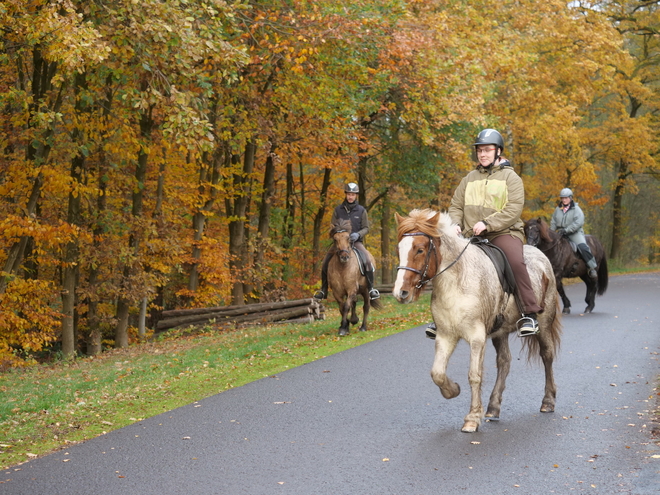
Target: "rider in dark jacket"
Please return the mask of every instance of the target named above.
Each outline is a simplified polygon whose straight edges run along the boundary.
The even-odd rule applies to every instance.
[[[365,265],[365,275],[368,285],[370,299],[374,300],[380,297],[379,291],[374,288],[374,268],[368,261],[369,259],[367,251],[363,244],[364,239],[369,230],[369,223],[366,209],[358,203],[357,198],[359,191],[358,185],[354,183],[348,183],[345,188],[346,199],[339,205],[335,209],[331,221],[332,225],[336,224],[338,220],[342,219],[351,221],[351,230],[350,239],[354,247],[360,251],[362,259],[366,261]],[[332,257],[337,252],[333,244],[328,251],[323,262],[322,269],[322,288],[314,294],[314,298],[320,300],[327,298],[328,290],[327,272],[329,263]]]
[[[591,278],[596,279],[597,275],[596,269],[597,263],[587,243],[583,229],[585,217],[579,205],[573,201],[573,194],[572,190],[568,188],[563,188],[560,193],[560,201],[553,214],[550,225],[551,229],[563,235],[576,244],[578,251],[588,267],[588,273]]]

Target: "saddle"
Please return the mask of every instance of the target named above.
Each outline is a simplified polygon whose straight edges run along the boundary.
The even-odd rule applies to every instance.
[[[502,250],[485,239],[478,237],[471,237],[470,242],[481,249],[489,258],[492,262],[497,272],[500,283],[505,294],[509,295],[513,294],[519,309],[523,307],[516,289],[517,285],[511,268],[507,258]],[[488,329],[488,334],[495,332],[501,327],[504,321],[504,315],[501,313],[496,315],[495,319],[490,329]]]
[[[503,251],[499,248],[491,243],[486,239],[478,237],[473,237],[469,241],[478,247],[489,257],[496,269],[502,288],[506,294],[515,294],[516,288],[516,282],[510,265]]]
[[[573,253],[580,255],[578,248],[577,244],[568,238],[565,239],[568,241],[568,242]]]
[[[352,249],[355,254],[358,261],[358,264],[361,275],[365,276],[365,269],[368,262],[368,260],[364,259],[364,254],[358,249],[354,247],[352,247]]]

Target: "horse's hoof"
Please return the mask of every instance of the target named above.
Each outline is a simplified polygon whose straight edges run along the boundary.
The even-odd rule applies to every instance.
[[[473,433],[477,431],[479,426],[477,422],[471,421],[466,421],[463,426],[461,430],[462,432],[469,433]]]
[[[361,332],[365,332],[368,330],[364,327],[360,327],[359,330]]]
[[[345,336],[349,335],[349,330],[347,329],[340,329],[338,333],[339,336]]]
[[[593,308],[586,307],[584,312],[585,314],[587,313],[591,313],[593,309]]]
[[[543,413],[553,413],[554,411],[554,405],[543,404],[540,409],[540,412]]]
[[[570,308],[564,308],[562,312],[562,314],[570,314]]]
[[[452,382],[452,383],[445,385],[445,387],[439,387],[442,395],[445,399],[452,399],[460,395],[460,391],[461,391],[459,383]]]
[[[485,416],[486,421],[499,421],[500,419],[499,414],[496,415],[492,413],[486,413]]]

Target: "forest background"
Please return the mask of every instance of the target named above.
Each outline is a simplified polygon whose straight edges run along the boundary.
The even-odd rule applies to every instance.
[[[343,198],[343,185],[350,180],[360,184],[359,202],[368,209],[371,228],[366,244],[377,260],[380,283],[392,282],[396,236],[393,216],[419,206],[445,209],[460,178],[473,166],[470,145],[481,128],[494,126],[505,136],[505,154],[526,183],[525,218],[551,215],[562,187],[570,187],[587,216],[586,231],[601,238],[614,265],[657,264],[660,251],[659,123],[660,95],[660,10],[657,1],[453,0],[253,0],[3,0],[0,11],[0,367],[30,364],[45,349],[59,349],[64,356],[99,353],[108,346],[123,347],[145,335],[138,314],[153,324],[163,309],[239,304],[310,296],[319,278],[319,262],[325,254],[331,211]]]

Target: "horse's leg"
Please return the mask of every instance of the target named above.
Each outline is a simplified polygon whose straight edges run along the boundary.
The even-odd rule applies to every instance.
[[[563,308],[562,314],[570,314],[570,309],[571,305],[570,301],[566,295],[563,286],[562,279],[561,275],[555,275],[556,281],[557,290],[562,300]]]
[[[368,316],[370,309],[370,301],[368,293],[365,292],[364,296],[363,313],[362,324],[359,329],[359,331],[366,331],[368,330],[367,323]]]
[[[460,393],[460,386],[447,377],[446,372],[448,361],[458,342],[458,338],[454,335],[448,336],[438,331],[435,341],[435,356],[431,371],[431,376],[435,384],[439,387],[444,398],[449,399],[457,397]]]
[[[509,334],[505,334],[491,338],[496,351],[496,356],[497,376],[495,384],[490,397],[485,417],[492,420],[499,420],[501,406],[502,396],[505,389],[507,377],[510,371],[511,359],[512,359],[509,344]]]
[[[481,389],[483,374],[483,366],[485,351],[485,327],[483,330],[483,338],[478,337],[473,339],[469,342],[470,348],[470,362],[468,375],[468,379],[471,389],[471,401],[470,410],[464,419],[464,424],[461,431],[470,433],[476,432],[481,422],[483,415],[483,408],[481,396]]]
[[[595,305],[595,299],[597,291],[597,281],[596,281],[587,275],[580,277],[585,283],[587,287],[585,302],[587,303],[587,307],[585,309],[585,313],[591,313]]]
[[[554,380],[553,363],[555,355],[555,345],[551,338],[551,327],[557,315],[542,315],[540,322],[541,330],[537,337],[539,344],[539,352],[544,365],[545,375],[545,392],[541,407],[539,412],[546,413],[554,412],[556,399],[556,385]]]
[[[350,311],[351,307],[351,297],[346,296],[344,300],[339,303],[341,315],[341,324],[338,332],[339,336],[344,336],[348,335],[350,331],[349,326],[349,322],[348,315]]]
[[[359,318],[357,314],[356,308],[357,300],[357,294],[356,294],[351,297],[352,302],[351,305],[351,314],[350,323],[354,325],[358,323],[359,322]]]

